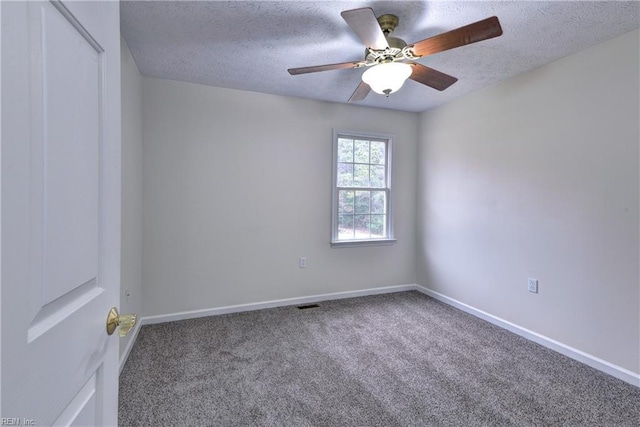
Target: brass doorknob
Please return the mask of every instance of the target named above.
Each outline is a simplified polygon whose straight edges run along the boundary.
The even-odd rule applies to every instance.
[[[115,307],[112,307],[108,314],[106,326],[107,334],[112,335],[117,327],[119,327],[119,336],[122,337],[126,336],[134,326],[137,320],[137,315],[135,314],[120,315]]]

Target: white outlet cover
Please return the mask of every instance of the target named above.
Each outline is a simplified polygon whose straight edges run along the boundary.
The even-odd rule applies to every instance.
[[[534,293],[538,293],[538,280],[536,279],[529,278],[528,281],[528,291]]]

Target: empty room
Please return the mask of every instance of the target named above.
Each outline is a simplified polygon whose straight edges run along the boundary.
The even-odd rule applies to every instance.
[[[0,3],[1,34],[0,425],[240,426],[640,426],[640,3],[633,1],[300,1],[17,1]]]

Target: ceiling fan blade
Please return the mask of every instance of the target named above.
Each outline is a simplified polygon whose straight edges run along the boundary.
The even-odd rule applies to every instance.
[[[364,100],[371,90],[370,86],[366,83],[362,81],[361,81],[357,88],[356,89],[353,93],[348,102],[350,103]]]
[[[412,50],[415,56],[424,56],[466,45],[499,36],[503,34],[498,18],[494,16],[450,31],[449,31],[427,39],[414,43]]]
[[[410,62],[408,63],[412,65],[412,73],[409,78],[413,80],[438,90],[442,91],[446,89],[459,79],[418,63]]]
[[[347,62],[343,63],[329,64],[317,66],[304,67],[288,69],[289,74],[294,75],[325,71],[339,69],[345,69],[354,68],[362,62]]]
[[[351,28],[358,36],[366,47],[377,50],[381,50],[389,47],[388,43],[375,15],[371,8],[361,8],[341,12],[341,15]]]

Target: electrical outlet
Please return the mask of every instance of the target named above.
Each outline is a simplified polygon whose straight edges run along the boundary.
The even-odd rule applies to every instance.
[[[528,281],[528,291],[534,293],[538,293],[538,280],[536,279],[529,278]]]
[[[307,258],[305,257],[300,257],[299,260],[299,267],[302,268],[306,268],[307,266]]]

